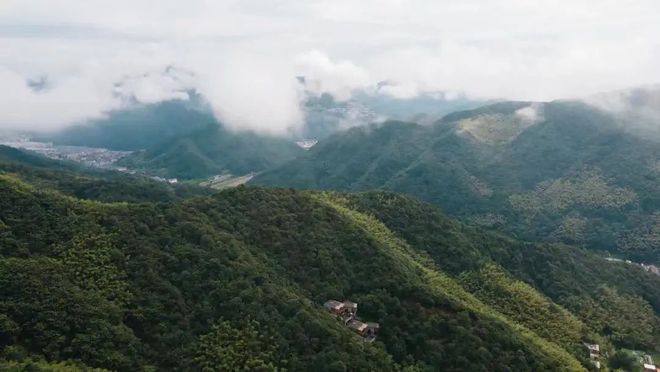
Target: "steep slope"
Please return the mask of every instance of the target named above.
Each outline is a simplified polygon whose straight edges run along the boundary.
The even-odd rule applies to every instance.
[[[171,204],[104,204],[80,201],[47,191],[39,191],[11,177],[0,176],[2,211],[0,226],[0,346],[4,358],[43,357],[49,360],[74,360],[92,367],[115,369],[138,369],[147,366],[169,370],[188,370],[220,360],[232,366],[262,366],[263,371],[282,366],[290,370],[395,370],[395,363],[426,369],[461,370],[579,370],[583,368],[569,352],[497,311],[469,293],[379,221],[345,206],[342,198],[284,190],[267,190],[241,187],[207,197]],[[378,343],[368,345],[321,309],[321,303],[330,298],[348,298],[359,302],[361,317],[382,324]],[[232,350],[234,342],[246,342],[257,349]]]
[[[619,347],[630,347],[654,350],[660,345],[660,276],[645,271],[640,267],[622,262],[610,262],[586,250],[558,244],[553,245],[525,243],[469,227],[448,218],[429,205],[399,195],[388,193],[351,194],[348,198],[351,208],[373,216],[384,223],[388,228],[412,247],[428,254],[441,269],[459,280],[485,302],[534,329],[530,319],[523,319],[539,303],[547,303],[546,297],[569,310],[594,332],[604,336]],[[537,311],[533,315],[539,317],[545,325],[539,330],[540,334],[553,331],[554,316],[566,317],[562,310],[548,308],[548,317]],[[573,327],[560,332],[566,335],[575,335]],[[530,292],[531,287],[545,295],[540,297]],[[562,321],[567,326],[575,322],[569,318]],[[526,298],[524,307],[519,305]],[[555,335],[552,339],[562,339]]]
[[[255,177],[252,182],[266,185],[351,191],[363,191],[376,188],[415,195],[470,223],[503,230],[525,239],[561,242],[601,249],[638,260],[660,263],[660,252],[657,248],[657,215],[660,210],[660,176],[657,163],[660,158],[660,144],[653,136],[644,137],[625,129],[626,121],[615,115],[578,102],[558,101],[549,103],[505,102],[473,110],[449,114],[432,126],[395,122],[354,129],[336,135],[318,144],[306,154],[289,163]]]

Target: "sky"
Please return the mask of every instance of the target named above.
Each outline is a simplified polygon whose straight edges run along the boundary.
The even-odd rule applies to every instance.
[[[389,81],[382,93],[403,99],[435,91],[459,92],[478,99],[546,100],[581,97],[601,92],[660,83],[660,3],[656,0],[470,0],[454,1],[432,0],[249,0],[231,1],[191,0],[102,0],[0,0],[0,128],[35,130],[51,130],[105,115],[108,111],[124,108],[135,102],[152,103],[170,99],[186,99],[188,90],[195,89],[208,100],[216,117],[231,128],[256,130],[278,135],[304,125],[304,114],[300,107],[303,94],[295,76],[305,76],[315,94],[328,93],[341,100],[350,98],[352,91],[371,88],[379,81]]]

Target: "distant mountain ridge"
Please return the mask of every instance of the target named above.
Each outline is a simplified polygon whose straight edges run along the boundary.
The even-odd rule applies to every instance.
[[[303,151],[291,140],[247,131],[237,132],[227,130],[213,115],[200,98],[194,98],[189,101],[176,100],[141,106],[109,113],[106,118],[96,121],[71,127],[59,132],[37,138],[60,144],[107,148],[115,150],[131,150],[136,152],[121,159],[118,165],[144,172],[150,175],[180,179],[203,178],[213,175],[227,173],[242,175],[252,172],[259,172],[292,159]]]
[[[586,246],[641,260],[660,263],[660,230],[657,217],[660,213],[660,174],[657,170],[660,157],[660,145],[653,139],[623,129],[625,124],[619,116],[576,101],[556,101],[547,103],[505,102],[449,114],[432,126],[401,122],[389,122],[339,133],[319,143],[306,154],[286,164],[255,177],[252,182],[265,185],[348,191],[383,189],[415,195],[440,207],[447,212],[474,224],[501,229],[525,239],[559,241]]]

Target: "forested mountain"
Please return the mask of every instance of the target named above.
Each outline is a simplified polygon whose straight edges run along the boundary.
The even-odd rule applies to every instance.
[[[209,195],[211,190],[193,185],[183,184],[172,184],[156,181],[146,177],[82,166],[78,163],[57,161],[31,152],[0,145],[0,174],[11,175],[31,184],[40,189],[52,189],[73,197],[108,202],[116,202],[120,201],[133,202],[147,201],[156,202],[163,202],[172,201],[195,195]]]
[[[414,195],[469,223],[512,233],[525,240],[562,242],[602,250],[637,260],[660,264],[660,141],[653,130],[654,123],[646,121],[643,126],[630,124],[633,117],[630,113],[614,114],[580,102],[558,101],[548,103],[504,102],[468,111],[452,113],[430,126],[401,122],[389,122],[339,133],[318,144],[303,156],[253,179],[258,184],[304,188],[361,191],[375,189],[389,190]]]
[[[203,129],[157,144],[144,151],[137,152],[121,159],[117,164],[156,175],[166,177],[175,177],[183,179],[190,179],[201,178],[224,173],[239,175],[262,171],[284,163],[305,152],[291,140],[256,134],[252,132],[231,132],[216,124],[211,124]]]
[[[36,139],[52,141],[56,144],[106,148],[114,150],[126,150],[137,151],[121,160],[118,164],[156,176],[185,179],[200,178],[226,173],[238,175],[261,171],[283,163],[303,152],[291,139],[278,138],[247,131],[237,132],[229,131],[217,120],[205,105],[201,97],[193,96],[190,101],[174,100],[155,104],[141,105],[127,109],[110,112],[106,118],[74,126],[53,134],[36,136]]]
[[[659,345],[660,278],[629,264],[607,261],[577,247],[524,243],[452,221],[430,206],[400,195],[384,193],[342,194],[244,187],[169,202],[105,203],[75,198],[58,182],[45,183],[41,172],[51,168],[51,179],[79,173],[76,169],[63,173],[57,168],[69,166],[21,153],[11,155],[12,162],[1,163],[0,194],[0,368],[82,369],[89,367],[117,370],[384,370],[525,371],[583,370],[590,367],[582,341],[598,342],[606,350],[625,346],[651,351]],[[367,343],[322,308],[327,299],[347,299],[359,303],[359,316],[381,325],[376,343]]]
[[[200,97],[194,95],[190,101],[178,100],[173,100],[152,104],[141,104],[130,108],[117,110],[109,112],[106,117],[75,125],[51,134],[42,134],[37,138],[51,141],[56,144],[105,148],[115,150],[138,150],[150,148],[158,144],[205,128],[216,121],[212,114],[204,105]]]
[[[54,133],[34,135],[34,139],[52,142],[56,145],[70,145],[136,151],[118,164],[150,174],[167,178],[196,179],[226,173],[238,176],[266,170],[291,160],[305,151],[295,145],[295,141],[304,138],[322,139],[342,130],[384,120],[389,117],[402,117],[410,119],[421,114],[433,117],[465,107],[474,107],[480,103],[462,98],[450,100],[442,96],[425,96],[407,99],[399,99],[375,92],[362,91],[350,100],[340,101],[327,94],[317,95],[309,91],[301,108],[305,117],[305,122],[298,131],[288,133],[281,138],[250,131],[229,131],[216,118],[202,96],[189,91],[190,100],[171,100],[153,104],[138,104],[106,113],[106,117],[75,125]]]

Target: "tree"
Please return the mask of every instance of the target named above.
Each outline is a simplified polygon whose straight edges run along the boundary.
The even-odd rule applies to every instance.
[[[217,371],[277,371],[274,361],[275,346],[271,339],[259,333],[260,325],[256,320],[246,320],[240,329],[234,328],[229,321],[222,321],[216,324],[208,334],[201,336],[196,361],[204,372]]]
[[[615,370],[618,369],[626,371],[630,371],[634,370],[636,365],[636,361],[635,357],[631,354],[627,352],[622,350],[617,350],[609,360],[609,364],[611,368]]]

